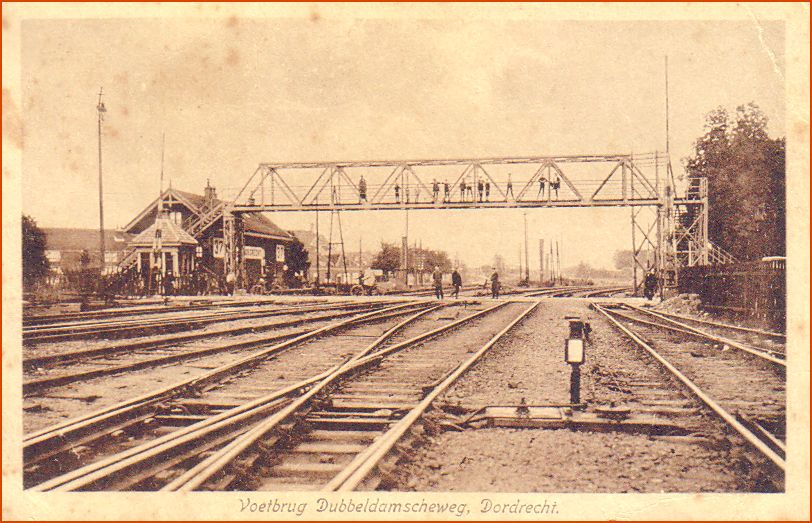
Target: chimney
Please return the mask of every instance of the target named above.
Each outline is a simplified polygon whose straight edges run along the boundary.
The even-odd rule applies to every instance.
[[[204,197],[205,203],[207,207],[212,207],[214,200],[217,198],[216,193],[216,189],[210,185],[208,178],[207,180],[207,184],[204,190]]]

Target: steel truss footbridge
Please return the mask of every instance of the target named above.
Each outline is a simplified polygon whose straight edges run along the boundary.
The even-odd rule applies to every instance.
[[[226,273],[235,272],[238,284],[244,281],[244,261],[243,214],[266,212],[496,209],[629,207],[636,287],[641,283],[643,270],[656,269],[664,286],[675,285],[678,267],[707,264],[726,254],[712,247],[708,239],[708,195],[706,179],[690,179],[679,195],[669,161],[665,155],[656,152],[643,154],[605,154],[453,159],[426,159],[383,161],[346,161],[299,163],[260,163],[233,200],[199,219],[202,224],[223,216]]]

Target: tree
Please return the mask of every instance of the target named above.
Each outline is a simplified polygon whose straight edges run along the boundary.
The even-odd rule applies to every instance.
[[[22,215],[22,256],[23,282],[26,287],[29,287],[45,277],[49,271],[49,263],[45,254],[46,244],[46,235],[37,225],[34,219],[26,215]]]
[[[635,265],[633,250],[629,249],[627,250],[616,250],[613,256],[613,261],[615,269],[620,270],[626,270],[631,271]],[[639,258],[640,262],[645,266],[650,266],[654,264],[655,254],[652,250],[646,249],[640,251]]]
[[[425,263],[425,268],[428,270],[433,270],[435,266],[439,267],[442,272],[450,272],[452,268],[452,264],[448,254],[444,251],[440,251],[426,250],[424,255]]]
[[[294,236],[293,240],[286,252],[286,256],[285,257],[289,272],[293,274],[306,274],[311,264],[309,260],[309,252],[305,249],[304,245],[299,239]]]
[[[742,260],[751,260],[770,255],[784,255],[786,251],[785,222],[786,199],[785,190],[785,138],[770,139],[767,132],[767,118],[754,103],[738,106],[732,118],[724,108],[717,108],[706,116],[706,133],[695,142],[693,155],[686,160],[686,168],[690,177],[706,178],[708,182],[709,237],[711,242]]]
[[[613,260],[615,269],[622,270],[631,270],[634,264],[633,251],[631,250],[616,250],[613,256]]]
[[[371,264],[371,268],[381,270],[387,273],[392,273],[400,267],[400,250],[396,245],[384,242],[381,242],[381,250],[376,255]]]

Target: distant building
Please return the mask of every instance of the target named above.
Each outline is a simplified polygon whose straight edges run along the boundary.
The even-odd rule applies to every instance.
[[[347,242],[344,246],[347,268],[347,278],[344,277],[344,265],[341,259],[341,248],[340,243],[334,243],[332,252],[333,264],[331,268],[331,281],[339,283],[356,283],[363,272],[372,262],[377,254],[377,252],[364,251],[360,256],[356,244],[355,248]],[[310,264],[307,279],[314,282],[317,271],[317,260],[316,235],[314,229],[308,230],[293,230],[289,232],[300,241],[308,252]],[[329,239],[319,233],[319,269],[321,282],[327,282],[327,263],[329,248]]]
[[[99,229],[61,228],[41,228],[46,236],[46,249],[45,254],[49,262],[52,271],[59,273],[78,269],[82,267],[81,260],[83,250],[87,252],[89,260],[88,267],[95,268],[100,266]],[[114,269],[126,254],[128,243],[133,236],[122,231],[106,230],[105,235],[105,266],[107,271]]]

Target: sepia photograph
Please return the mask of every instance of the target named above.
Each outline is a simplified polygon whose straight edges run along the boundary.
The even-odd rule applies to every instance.
[[[809,6],[805,4],[126,4],[3,4],[3,519],[460,520],[688,519],[809,520]]]

